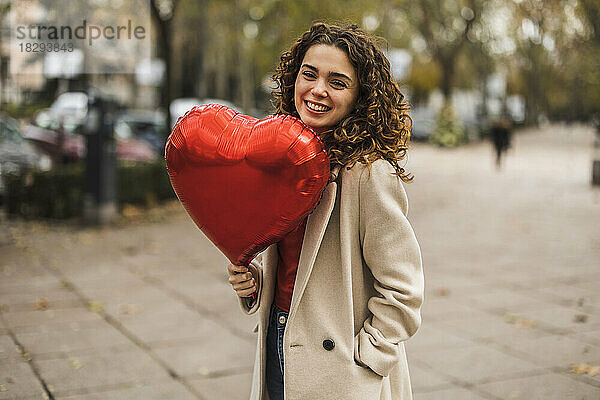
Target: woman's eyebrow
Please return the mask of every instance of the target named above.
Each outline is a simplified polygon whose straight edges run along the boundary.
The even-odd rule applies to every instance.
[[[336,72],[330,72],[329,75],[330,76],[338,77],[347,79],[350,82],[352,82],[352,79],[348,76],[342,73]],[[318,68],[316,68],[316,67],[306,63],[305,63],[300,67],[305,67],[312,70],[316,72],[318,72]]]

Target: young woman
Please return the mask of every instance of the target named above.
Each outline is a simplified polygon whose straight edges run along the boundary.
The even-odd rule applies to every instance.
[[[248,315],[259,311],[258,338],[251,399],[287,400],[343,399],[370,400],[385,399],[404,400],[412,398],[407,362],[403,342],[416,332],[421,322],[420,311],[423,294],[423,278],[420,249],[407,217],[407,199],[401,182],[412,179],[398,163],[405,157],[411,126],[407,104],[397,85],[392,79],[388,60],[370,38],[356,26],[341,27],[317,23],[301,36],[288,52],[283,54],[273,79],[279,84],[274,94],[278,113],[294,115],[311,127],[324,143],[331,162],[332,176],[316,209],[293,231],[281,241],[266,250],[248,267],[229,265],[230,282],[238,295],[243,309]],[[248,298],[256,292],[256,299]]]

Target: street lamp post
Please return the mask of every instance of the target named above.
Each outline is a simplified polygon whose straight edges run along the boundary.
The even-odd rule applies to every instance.
[[[97,92],[92,90],[89,94],[88,107],[88,113],[85,124],[86,154],[83,214],[84,223],[92,225],[105,225],[114,222],[117,215],[116,162],[116,152],[113,132],[115,107],[113,102],[100,96]]]

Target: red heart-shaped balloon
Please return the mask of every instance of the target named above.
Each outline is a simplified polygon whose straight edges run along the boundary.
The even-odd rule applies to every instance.
[[[177,122],[167,142],[165,153],[168,172],[174,189],[179,199],[195,223],[234,265],[247,265],[257,253],[279,240],[301,222],[316,206],[329,178],[329,161],[321,142],[311,129],[292,116],[276,115],[258,119],[240,114],[225,106],[212,104],[204,106],[195,107]]]

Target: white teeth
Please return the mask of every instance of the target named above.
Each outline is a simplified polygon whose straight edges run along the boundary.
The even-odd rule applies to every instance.
[[[309,109],[320,112],[326,111],[330,109],[330,107],[325,106],[321,105],[308,101],[306,101],[306,103]]]

